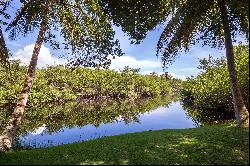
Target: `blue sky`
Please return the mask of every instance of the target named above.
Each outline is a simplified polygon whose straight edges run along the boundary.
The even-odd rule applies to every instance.
[[[129,40],[125,33],[123,33],[119,27],[114,27],[116,34],[116,38],[119,39],[122,49],[125,54],[123,57],[119,57],[114,60],[112,60],[110,68],[113,69],[118,70],[128,65],[134,68],[141,68],[140,72],[143,74],[148,74],[153,71],[159,73],[163,72],[161,65],[160,58],[156,58],[156,45],[160,35],[162,31],[162,27],[149,32],[145,40],[141,44],[137,45],[131,45]],[[199,63],[199,58],[209,57],[207,56],[210,54],[215,57],[219,57],[224,54],[224,50],[213,49],[208,46],[203,47],[197,44],[198,45],[193,46],[188,53],[181,53],[175,61],[167,70],[170,73],[175,77],[184,79],[185,77],[189,77],[192,75],[197,75],[199,71],[197,67]],[[9,40],[5,32],[5,37],[6,43],[8,47],[13,53],[15,59],[21,59],[22,62],[28,64],[30,59],[33,48],[34,42],[36,41],[37,31],[25,37],[12,41]],[[60,58],[56,57],[58,51],[52,50],[49,45],[45,44],[44,45],[41,50],[39,62],[40,66],[45,66],[47,62],[50,65],[56,64],[65,63],[65,60]]]
[[[118,39],[120,39],[121,46],[125,53],[125,55],[131,56],[137,59],[138,61],[145,60],[145,59],[154,62],[158,62],[159,64],[160,65],[154,68],[146,67],[141,70],[144,74],[146,71],[146,73],[154,71],[158,73],[160,73],[164,71],[161,67],[160,56],[158,59],[156,56],[156,48],[157,42],[162,32],[164,27],[162,26],[148,33],[147,37],[146,38],[141,44],[137,45],[130,45],[130,41],[129,41],[127,36],[118,28],[116,27],[115,29],[117,33],[116,35]],[[172,65],[168,67],[167,71],[173,75],[181,78],[186,77],[188,77],[192,75],[197,75],[199,71],[197,68],[199,61],[200,58],[208,57],[209,54],[215,57],[221,57],[224,53],[224,49],[222,50],[214,49],[207,46],[202,47],[199,43],[196,45],[192,46],[189,52],[185,53],[185,52],[179,54],[179,55],[175,60],[175,61]]]
[[[112,60],[110,68],[113,69],[118,70],[128,65],[134,68],[141,68],[140,72],[143,74],[148,74],[153,71],[159,73],[163,72],[161,65],[160,59],[161,58],[157,59],[156,54],[156,45],[161,33],[163,30],[163,26],[159,26],[159,27],[152,31],[148,33],[147,37],[141,44],[137,45],[131,45],[127,35],[123,33],[119,27],[114,27],[116,34],[116,38],[119,39],[122,49],[125,54],[123,57],[119,57],[114,60]],[[193,46],[188,53],[181,53],[172,65],[166,70],[175,77],[183,79],[192,75],[195,76],[197,75],[199,71],[197,68],[200,58],[208,57],[209,54],[216,57],[224,56],[225,52],[224,49],[222,50],[215,49],[208,46],[203,47],[198,44]],[[14,54],[13,59],[21,59],[22,63],[28,64],[30,59],[33,48],[38,32],[34,32],[26,37],[18,39],[14,41],[9,40],[6,33],[4,34],[7,46],[12,52]],[[42,67],[46,65],[63,64],[65,63],[65,60],[57,57],[59,51],[52,50],[48,44],[44,44],[41,50],[39,57],[38,66]],[[9,10],[12,12],[18,7],[18,3]]]

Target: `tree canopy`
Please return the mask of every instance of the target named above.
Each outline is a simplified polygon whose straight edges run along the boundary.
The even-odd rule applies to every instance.
[[[110,20],[103,11],[97,0],[81,1],[76,0],[74,1],[68,0],[60,1],[54,0],[53,3],[52,8],[49,14],[49,20],[46,31],[45,42],[49,43],[54,49],[66,49],[71,58],[70,63],[72,65],[79,65],[95,67],[96,65],[100,65],[104,67],[108,67],[110,63],[109,55],[122,55],[118,40],[114,40],[114,33]],[[7,31],[10,31],[9,35],[10,39],[15,39],[19,36],[25,36],[40,28],[42,20],[45,16],[45,12],[47,9],[45,0],[22,0],[22,6],[18,12],[17,10],[16,16],[7,27]],[[55,31],[59,31],[59,36],[63,38],[63,41],[58,40],[58,33]]]
[[[113,18],[115,25],[122,27],[123,31],[127,33],[131,38],[133,43],[140,43],[146,36],[149,31],[154,29],[157,25],[166,24],[166,25],[159,39],[157,46],[157,56],[161,56],[164,68],[173,61],[180,51],[189,51],[190,46],[198,42],[203,41],[203,45],[208,45],[219,48],[224,46],[224,37],[223,39],[224,32],[218,4],[220,0],[209,1],[203,0],[198,1],[196,0],[167,0],[169,1],[161,0],[136,0],[138,1],[130,0],[121,0],[117,1],[109,0],[103,0],[102,5],[107,13]],[[244,34],[248,37],[248,33],[249,29],[248,25],[249,15],[249,9],[248,0],[243,0],[239,1],[235,0],[225,1],[228,11],[230,25],[232,36],[236,38],[236,34]]]

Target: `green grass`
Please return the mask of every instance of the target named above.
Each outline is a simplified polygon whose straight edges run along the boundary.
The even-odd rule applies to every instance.
[[[214,126],[209,126],[193,129],[164,130],[156,131],[152,131],[108,137],[90,141],[41,149],[27,150],[2,154],[0,154],[0,165],[7,164],[89,164],[137,164],[186,164],[227,164],[249,164],[249,128],[240,128],[230,125],[218,125]]]

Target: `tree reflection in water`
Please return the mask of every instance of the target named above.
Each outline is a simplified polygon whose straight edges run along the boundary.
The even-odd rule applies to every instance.
[[[171,102],[173,102],[173,99],[169,97],[159,97],[155,98],[140,100],[107,101],[99,102],[95,104],[92,103],[90,104],[74,102],[69,102],[61,104],[50,104],[44,105],[38,108],[28,108],[24,116],[22,123],[18,132],[17,138],[20,136],[24,136],[30,133],[34,133],[39,134],[42,132],[44,134],[49,134],[57,132],[61,132],[62,128],[67,128],[82,127],[89,124],[93,125],[97,127],[101,124],[114,123],[122,121],[126,124],[133,122],[139,122],[139,116],[144,113],[155,109],[161,106],[168,107]],[[10,114],[7,110],[0,110],[1,126],[3,126],[7,121]]]

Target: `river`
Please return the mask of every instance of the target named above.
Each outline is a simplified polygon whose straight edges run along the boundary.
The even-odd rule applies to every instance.
[[[71,102],[60,105],[46,105],[40,108],[30,108],[26,110],[25,115],[15,141],[15,147],[35,148],[53,146],[90,140],[106,136],[110,136],[128,133],[166,129],[177,129],[194,128],[198,126],[187,113],[179,101],[168,98],[157,98],[153,99],[131,101],[127,100],[123,101],[107,102],[92,104],[80,104],[75,102]]]

